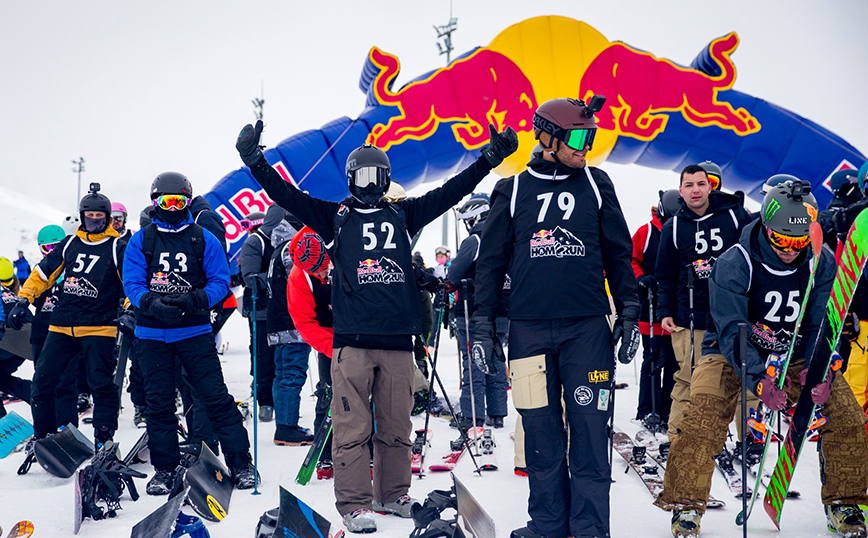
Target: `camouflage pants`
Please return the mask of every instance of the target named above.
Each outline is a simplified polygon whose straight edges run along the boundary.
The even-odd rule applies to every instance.
[[[690,400],[686,407],[678,436],[673,440],[664,477],[664,489],[654,504],[665,510],[695,509],[704,514],[710,489],[714,466],[713,456],[717,455],[723,448],[729,423],[736,409],[740,387],[740,380],[735,370],[722,355],[706,355],[697,365],[692,378]],[[819,453],[820,457],[823,504],[868,504],[868,439],[865,428],[866,417],[843,378],[837,375],[833,383],[831,394],[823,410],[829,421],[819,430],[822,435]],[[798,383],[798,375],[804,365],[803,359],[797,359],[790,365],[788,373],[793,385],[785,390],[790,402],[797,401],[801,388]]]

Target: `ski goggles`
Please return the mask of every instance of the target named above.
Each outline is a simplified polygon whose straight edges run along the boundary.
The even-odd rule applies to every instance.
[[[369,166],[350,171],[350,178],[353,184],[358,188],[364,188],[371,185],[381,186],[385,186],[388,178],[388,171],[384,168]]]
[[[585,146],[592,148],[597,129],[576,129],[574,130],[565,130],[565,137],[561,138],[568,147],[580,151],[584,150]]]
[[[186,196],[178,194],[167,194],[159,196],[153,200],[154,206],[164,210],[176,209],[181,210],[187,208],[191,200]]]
[[[53,243],[51,244],[47,244],[39,245],[40,250],[43,255],[47,255],[49,253],[54,250],[58,243]]]
[[[784,252],[795,250],[801,250],[805,248],[811,243],[811,239],[809,235],[795,237],[782,234],[776,232],[770,228],[767,228],[767,236],[774,247]]]
[[[126,220],[126,214],[122,212],[118,211],[116,211],[111,213],[111,219],[114,220],[120,220],[125,222]]]
[[[708,180],[712,190],[719,190],[721,182],[720,177],[714,174],[707,173]]]
[[[262,225],[265,219],[241,219],[240,224],[243,231],[248,231],[254,228]]]

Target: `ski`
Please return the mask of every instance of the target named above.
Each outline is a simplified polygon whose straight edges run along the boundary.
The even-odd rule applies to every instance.
[[[799,313],[795,323],[789,347],[784,360],[776,372],[777,377],[775,384],[781,390],[786,380],[786,373],[794,352],[800,332],[800,328],[805,314],[813,287],[819,261],[823,246],[823,238],[821,226],[815,221],[810,224],[810,232],[813,261],[806,289],[800,307]],[[756,480],[751,495],[750,500],[747,504],[747,513],[739,512],[736,518],[736,525],[746,524],[757,498],[759,489],[762,484],[763,469],[770,444],[767,434],[764,440],[764,450],[757,466]],[[778,412],[770,411],[764,415],[761,428],[768,432],[776,417]]]
[[[14,525],[8,534],[6,538],[29,538],[34,532],[34,526],[32,522],[24,520],[25,521],[20,521]]]
[[[849,309],[856,288],[868,258],[868,211],[862,211],[857,217],[848,234],[823,319],[809,366],[805,383],[802,388],[784,445],[774,470],[771,483],[764,496],[764,509],[779,530],[782,510],[786,495],[806,437],[817,407],[811,397],[811,390],[826,380],[832,368],[833,353],[840,337],[844,319]]]
[[[315,470],[320,457],[332,430],[332,423],[331,410],[320,425],[315,434],[314,439],[298,472],[295,481],[300,485],[304,485],[308,484]]]
[[[416,436],[411,449],[411,472],[414,474],[421,474],[423,461],[423,446],[427,445],[430,446],[430,442],[432,437],[432,433],[430,429],[426,432],[423,428],[415,431]]]
[[[429,471],[434,472],[444,472],[453,470],[455,466],[463,455],[472,442],[468,437],[466,432],[462,432],[457,440],[450,441],[450,452],[443,456],[440,462],[429,466]]]
[[[34,432],[33,427],[29,422],[13,411],[9,411],[4,417],[0,418],[0,459],[4,458],[14,451],[20,444],[24,442],[32,436]]]
[[[658,497],[663,490],[663,479],[664,469],[656,459],[648,457],[646,447],[635,445],[628,434],[621,432],[615,432],[612,439],[614,449],[628,464],[625,474],[631,469],[635,471],[645,486],[654,498]]]
[[[745,486],[741,479],[741,475],[735,469],[733,465],[733,455],[725,445],[720,454],[714,456],[715,464],[716,468],[721,472],[725,479],[728,487],[733,494],[737,499],[741,499],[745,492]]]

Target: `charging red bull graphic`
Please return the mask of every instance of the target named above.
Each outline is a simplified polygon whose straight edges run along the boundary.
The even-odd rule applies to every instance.
[[[734,109],[730,103],[718,99],[719,91],[732,89],[736,75],[735,66],[730,57],[739,43],[738,36],[734,32],[711,42],[708,49],[711,58],[721,72],[718,76],[712,76],[697,70],[681,67],[670,61],[636,49],[622,43],[615,43],[595,58],[582,78],[580,93],[586,100],[595,94],[604,94],[608,101],[596,117],[600,128],[612,130],[622,135],[645,141],[651,140],[665,130],[671,112],[680,112],[684,119],[695,126],[728,129],[743,137],[761,130],[760,122],[743,108]]]
[[[859,168],[867,158],[840,136],[793,112],[737,90],[735,53],[740,41],[735,32],[709,37],[709,43],[696,54],[680,54],[678,59],[665,58],[620,41],[611,40],[589,25],[567,17],[549,16],[527,19],[504,29],[488,43],[455,58],[449,65],[422,74],[393,89],[401,71],[398,57],[373,46],[360,55],[361,72],[357,84],[364,96],[364,108],[356,118],[342,117],[328,122],[320,128],[295,134],[264,151],[265,157],[286,181],[320,199],[339,201],[348,195],[344,166],[349,153],[367,141],[387,151],[392,165],[391,178],[408,190],[423,183],[446,179],[476,160],[489,139],[488,124],[500,130],[510,125],[519,135],[519,149],[495,170],[504,177],[522,172],[536,143],[532,127],[532,115],[539,104],[559,97],[588,98],[593,94],[604,95],[607,103],[597,115],[599,128],[587,162],[596,167],[605,161],[679,171],[687,165],[711,160],[721,166],[723,189],[744,191],[747,196],[761,201],[760,190],[768,177],[783,172],[810,181],[821,208],[832,198],[828,188],[818,188],[841,167]],[[271,203],[245,167],[226,175],[205,197],[225,222],[231,257],[238,250],[245,235],[238,222],[252,211],[262,211]],[[549,252],[552,244],[540,245],[536,252]],[[824,102],[845,107],[830,96]],[[768,73],[776,72],[771,58]],[[546,236],[533,241],[551,241]]]
[[[456,140],[469,150],[486,146],[489,141],[489,124],[493,124],[499,131],[510,125],[517,131],[532,131],[532,118],[537,105],[532,84],[517,65],[504,55],[485,49],[480,49],[421,80],[409,84],[397,92],[392,93],[390,86],[399,71],[398,58],[373,47],[368,59],[380,69],[371,88],[379,104],[398,107],[401,115],[390,118],[387,123],[374,125],[367,141],[385,151],[407,140],[424,140],[439,128],[441,123],[450,123]]]

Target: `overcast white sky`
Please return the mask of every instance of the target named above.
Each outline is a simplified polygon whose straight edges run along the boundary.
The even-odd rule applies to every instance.
[[[76,178],[70,161],[82,155],[86,160],[82,191],[90,181],[100,181],[106,194],[136,211],[146,202],[147,188],[154,176],[167,169],[186,173],[200,194],[240,164],[233,144],[240,127],[254,119],[251,101],[265,84],[266,143],[271,144],[344,115],[356,118],[365,103],[357,84],[366,53],[373,44],[399,56],[403,67],[396,86],[444,63],[435,46],[434,24],[445,24],[449,17],[449,0],[411,1],[177,1],[119,2],[115,0],[14,2],[0,1],[0,188],[17,189],[65,212],[76,208]],[[738,72],[735,89],[763,98],[810,118],[847,139],[863,152],[868,151],[868,133],[863,123],[868,117],[866,61],[868,57],[868,1],[637,2],[605,1],[490,2],[455,0],[453,9],[459,25],[453,41],[457,54],[487,43],[502,29],[531,16],[557,14],[586,21],[607,36],[686,65],[711,39],[736,30],[742,41],[734,57]],[[618,185],[619,177],[666,178],[648,168],[604,166]]]

